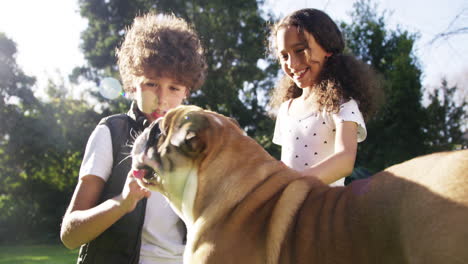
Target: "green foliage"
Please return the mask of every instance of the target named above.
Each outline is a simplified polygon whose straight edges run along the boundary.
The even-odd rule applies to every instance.
[[[428,116],[426,122],[425,130],[428,136],[426,144],[432,152],[452,150],[468,147],[468,140],[463,137],[463,129],[462,124],[468,124],[468,102],[465,100],[457,104],[454,100],[457,89],[458,86],[448,87],[447,81],[443,78],[440,88],[435,90],[429,94],[430,103],[427,108],[427,112]]]
[[[422,93],[420,80],[421,74],[417,60],[413,53],[413,46],[417,36],[406,31],[387,29],[384,16],[379,16],[376,12],[377,6],[368,1],[357,1],[352,15],[353,21],[350,25],[342,24],[343,30],[346,37],[348,46],[351,52],[374,67],[384,80],[385,102],[380,111],[367,125],[368,135],[366,141],[360,144],[358,153],[357,166],[363,166],[376,171],[419,155],[427,153],[423,128],[426,119],[424,110],[421,104]]]
[[[99,115],[90,109],[86,102],[78,101],[57,99],[47,104],[38,105],[37,109],[23,112],[11,126],[11,133],[7,134],[10,139],[2,144],[2,150],[6,153],[0,161],[1,166],[0,174],[3,184],[0,188],[0,194],[7,194],[3,198],[4,203],[0,204],[0,210],[8,212],[8,216],[4,215],[0,219],[0,225],[7,234],[1,236],[0,242],[6,241],[44,237],[44,233],[48,233],[48,238],[50,239],[58,236],[57,230],[76,182],[86,140],[99,119]],[[18,109],[23,110],[20,104]]]
[[[17,51],[15,43],[7,38],[5,34],[0,32],[0,123],[2,124],[0,127],[0,142],[3,140],[6,134],[10,129],[10,123],[15,120],[18,114],[18,108],[10,102],[15,101],[23,103],[26,107],[35,105],[37,101],[30,88],[35,82],[35,78],[25,75],[21,69],[17,65],[15,56]]]
[[[26,76],[17,66],[15,58],[16,44],[0,34],[0,46],[5,48],[0,49],[0,67],[2,71],[0,90],[3,99],[0,111],[2,126],[0,137],[0,179],[0,210],[3,212],[0,217],[0,243],[39,238],[45,240],[58,237],[58,227],[60,223],[70,196],[77,179],[77,175],[87,138],[100,118],[99,114],[93,111],[85,101],[78,101],[67,98],[63,88],[50,82],[47,90],[52,97],[57,97],[47,102],[42,102],[35,98],[30,88],[34,83],[34,78]]]
[[[355,3],[351,24],[342,24],[343,31],[346,37],[348,51],[352,53],[373,66],[382,77],[384,82],[385,102],[380,111],[367,125],[368,135],[366,140],[359,145],[358,155],[356,165],[368,168],[375,172],[420,155],[431,153],[435,151],[451,150],[458,146],[466,146],[466,142],[462,138],[462,124],[466,123],[466,102],[460,105],[455,105],[453,95],[457,87],[447,88],[446,83],[442,85],[443,98],[439,98],[437,90],[431,97],[431,103],[426,109],[422,105],[421,69],[413,50],[414,44],[419,36],[401,29],[394,30],[388,29],[385,23],[386,19],[384,11],[381,16],[377,12],[379,6],[368,0],[362,0]]]

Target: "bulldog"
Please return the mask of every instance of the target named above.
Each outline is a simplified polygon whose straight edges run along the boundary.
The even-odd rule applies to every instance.
[[[163,193],[188,227],[187,243],[183,263],[250,263],[254,264],[265,263],[354,263],[358,264],[433,263],[468,263],[468,150],[438,153],[416,158],[391,167],[364,180],[358,180],[345,187],[329,187],[313,177],[303,177],[271,156],[258,144],[244,133],[232,119],[194,106],[182,106],[167,113],[163,119],[147,128],[136,140],[132,151],[134,175],[142,186]]]

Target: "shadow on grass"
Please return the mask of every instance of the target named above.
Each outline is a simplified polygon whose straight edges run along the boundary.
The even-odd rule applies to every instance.
[[[32,245],[24,246],[0,246],[0,264],[71,264],[76,263],[78,249],[74,250],[70,250],[66,248],[62,245],[58,244],[58,245]]]

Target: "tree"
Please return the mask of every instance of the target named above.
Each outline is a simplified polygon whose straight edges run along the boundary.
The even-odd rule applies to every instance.
[[[9,192],[16,181],[16,167],[14,163],[12,166],[7,166],[11,160],[10,153],[5,149],[9,142],[12,129],[21,115],[17,104],[30,101],[32,93],[28,90],[30,85],[34,84],[34,78],[27,76],[21,71],[16,63],[16,44],[3,33],[0,33],[0,120],[1,124],[0,129],[0,179],[2,183],[0,187],[0,210],[2,210],[0,217],[0,231],[3,236],[13,225],[15,217],[20,217],[16,215],[17,208],[22,206],[22,203],[15,204],[12,197]]]
[[[427,108],[428,117],[426,121],[426,129],[428,136],[428,142],[426,143],[429,147],[431,152],[451,150],[462,148],[466,148],[468,145],[468,141],[463,138],[462,125],[467,123],[468,113],[468,101],[463,101],[457,105],[454,100],[454,96],[458,86],[448,87],[447,81],[443,78],[440,88],[435,90],[429,94],[430,103]]]
[[[52,98],[47,103],[41,102],[35,109],[25,110],[22,105],[18,106],[17,122],[11,125],[11,130],[8,134],[8,140],[0,147],[4,155],[0,162],[0,175],[3,184],[0,190],[3,198],[2,211],[5,213],[0,221],[0,226],[7,227],[4,231],[8,233],[1,236],[9,241],[29,239],[48,238],[58,238],[57,228],[65,211],[78,177],[78,173],[87,138],[99,120],[100,115],[92,110],[85,101],[74,100],[64,97]],[[51,93],[56,84],[49,83]],[[60,93],[54,91],[55,95]],[[0,238],[0,242],[5,240]]]
[[[387,29],[385,22],[385,13],[379,17],[377,13],[378,8],[369,1],[362,0],[355,3],[352,15],[352,23],[348,25],[342,24],[343,31],[346,37],[349,50],[364,61],[372,65],[384,78],[385,102],[378,115],[367,124],[368,136],[365,142],[360,143],[356,166],[363,166],[376,171],[419,155],[427,153],[424,130],[425,112],[421,103],[422,95],[420,79],[421,73],[417,59],[412,51],[417,35],[400,29],[394,30]]]
[[[31,89],[35,81],[33,77],[26,76],[16,64],[16,44],[0,33],[0,92],[3,96],[0,100],[0,121],[2,121],[0,139],[0,179],[2,183],[0,187],[0,242],[10,242],[34,238],[48,239],[53,238],[58,239],[57,230],[76,181],[86,140],[100,117],[90,108],[86,102],[68,98],[65,87],[61,84],[49,83],[48,90],[50,97],[48,102],[42,102],[35,97]]]
[[[16,122],[17,109],[17,105],[21,103],[26,106],[34,106],[37,102],[30,88],[35,82],[35,78],[25,75],[16,62],[16,44],[3,33],[0,32],[0,120],[1,124],[0,131],[0,144],[4,141],[11,124]]]
[[[125,27],[129,26],[136,15],[153,10],[160,12],[172,13],[194,24],[200,36],[206,50],[207,62],[209,67],[207,80],[200,91],[188,98],[190,103],[236,118],[240,124],[251,136],[255,136],[260,142],[270,142],[264,138],[271,138],[273,121],[267,117],[265,109],[265,102],[259,100],[260,96],[266,95],[273,85],[271,77],[275,75],[278,69],[275,63],[263,69],[257,65],[264,57],[266,53],[265,41],[267,32],[267,21],[262,18],[259,8],[260,3],[255,0],[226,1],[206,0],[187,1],[171,0],[147,1],[149,0],[130,1],[108,0],[80,0],[79,3],[82,16],[88,19],[89,26],[82,34],[83,43],[82,48],[90,67],[86,69],[76,70],[92,78],[107,75],[117,76],[115,49],[122,40]]]

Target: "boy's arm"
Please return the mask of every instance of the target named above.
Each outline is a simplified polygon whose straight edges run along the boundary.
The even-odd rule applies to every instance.
[[[318,163],[301,172],[302,176],[313,176],[317,177],[326,184],[330,184],[338,180],[351,174],[354,166],[357,150],[357,126],[356,122],[346,121],[341,123],[336,124],[335,147],[334,153]]]
[[[63,243],[67,248],[73,249],[96,238],[98,236],[124,215],[134,209],[138,201],[145,197],[150,197],[150,192],[139,185],[130,173],[128,177],[121,195],[115,197],[107,200],[100,204],[96,205],[106,182],[99,177],[94,175],[86,175],[79,180],[68,208],[63,219],[62,223],[60,236]]]

